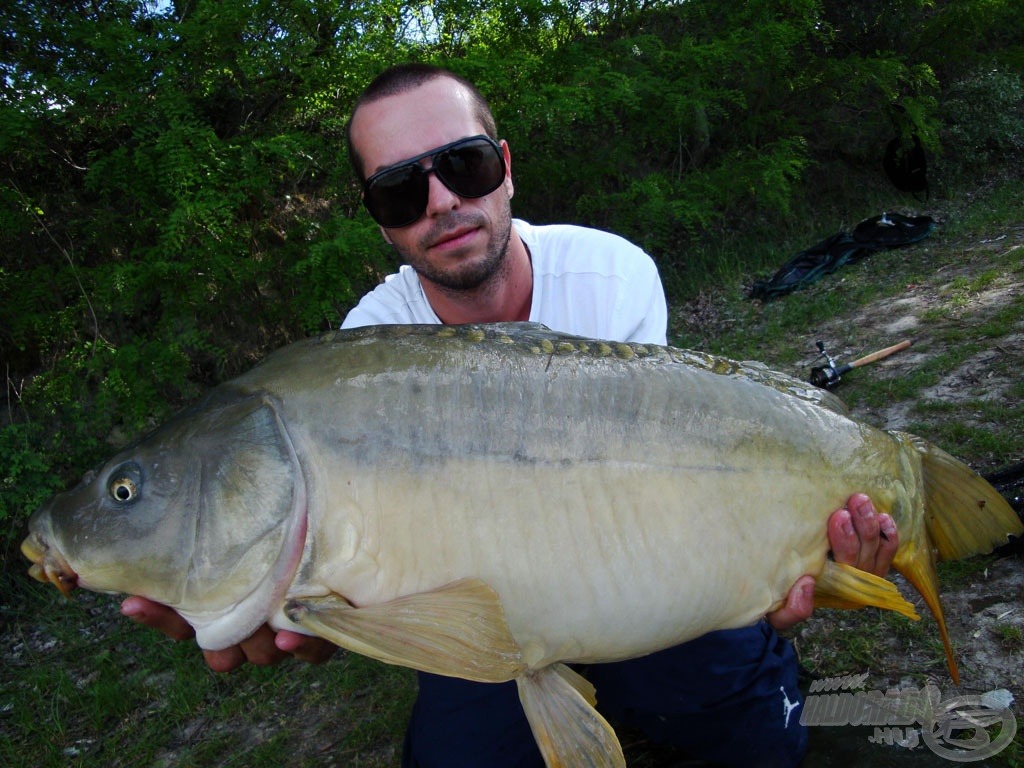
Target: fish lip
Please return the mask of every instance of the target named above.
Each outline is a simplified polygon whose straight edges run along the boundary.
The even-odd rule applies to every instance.
[[[21,552],[33,563],[29,570],[29,576],[43,583],[52,583],[67,597],[76,587],[78,583],[78,575],[59,551],[48,545],[44,539],[37,532],[33,532],[21,543]]]

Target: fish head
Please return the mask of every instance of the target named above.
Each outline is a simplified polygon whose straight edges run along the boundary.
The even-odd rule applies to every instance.
[[[54,583],[66,596],[77,586],[100,592],[131,591],[162,602],[176,602],[182,591],[182,574],[187,573],[195,525],[195,509],[188,502],[196,485],[187,457],[166,452],[166,435],[122,451],[99,468],[87,472],[77,486],[48,500],[29,520],[29,535],[22,545],[22,551],[33,563],[30,573],[41,581]]]
[[[87,473],[76,487],[49,500],[32,515],[22,550],[32,563],[30,574],[41,581],[54,583],[66,595],[77,586],[94,591],[139,595],[174,608],[193,625],[203,648],[229,645],[243,638],[274,613],[301,559],[306,529],[306,504],[299,463],[276,404],[268,397],[210,397],[116,455],[97,470]]]

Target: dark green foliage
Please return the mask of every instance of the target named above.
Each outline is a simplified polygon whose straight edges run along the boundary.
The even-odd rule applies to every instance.
[[[751,233],[797,229],[804,243],[821,232],[799,222],[808,209],[850,187],[886,183],[880,166],[883,149],[897,128],[919,134],[929,154],[942,152],[946,175],[989,162],[1020,162],[1022,35],[1009,2],[706,0],[612,3],[488,0],[329,2],[325,0],[189,0],[154,7],[141,0],[47,3],[13,0],[0,11],[0,355],[7,393],[0,429],[0,515],[15,540],[24,513],[121,442],[149,427],[208,387],[246,368],[272,347],[337,324],[358,297],[396,265],[360,203],[345,157],[344,127],[354,95],[385,65],[412,58],[439,62],[473,79],[490,99],[513,154],[516,214],[539,222],[574,221],[611,229],[638,241],[654,255],[671,290],[687,291],[722,272],[713,243]],[[738,255],[734,270],[757,269]]]
[[[943,110],[947,151],[971,161],[964,164],[969,168],[987,169],[994,163],[1011,162],[1024,151],[1024,77],[1020,71],[978,68],[952,83]]]

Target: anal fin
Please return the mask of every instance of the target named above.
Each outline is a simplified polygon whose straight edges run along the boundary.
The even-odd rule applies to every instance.
[[[520,699],[537,743],[548,768],[625,768],[626,764],[618,739],[610,725],[596,710],[593,685],[563,664],[555,664],[517,678]]]
[[[506,623],[498,594],[479,579],[464,579],[430,591],[401,597],[385,603],[356,608],[339,595],[288,600],[285,611],[291,621],[340,646],[378,660],[427,672],[483,682],[501,682],[516,678],[525,668],[520,649]]]
[[[946,625],[938,590],[938,578],[934,554],[928,546],[927,536],[918,541],[912,536],[902,543],[893,561],[893,566],[921,595],[936,621],[944,648],[951,677],[955,684],[959,684],[958,666]]]

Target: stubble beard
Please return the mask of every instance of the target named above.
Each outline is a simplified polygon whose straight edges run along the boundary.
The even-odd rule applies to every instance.
[[[501,273],[506,261],[512,230],[510,207],[505,206],[495,224],[487,243],[483,258],[465,262],[448,269],[438,267],[415,255],[395,246],[397,252],[422,278],[448,291],[456,293],[477,292],[491,284]],[[464,225],[474,226],[484,222],[482,215],[454,213],[440,221],[421,241],[425,243],[434,242],[439,234]]]

